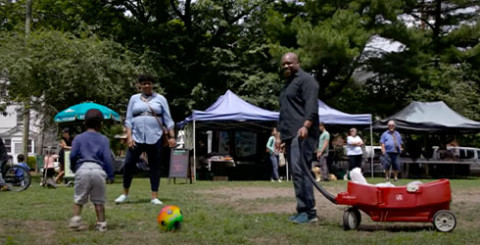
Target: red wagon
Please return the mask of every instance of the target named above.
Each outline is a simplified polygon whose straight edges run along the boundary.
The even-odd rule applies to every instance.
[[[335,199],[338,205],[339,204],[352,206],[346,210],[343,217],[343,225],[345,230],[356,229],[359,227],[361,220],[360,210],[369,215],[373,221],[386,222],[432,222],[434,226],[438,231],[447,232],[452,231],[456,225],[456,219],[453,213],[449,211],[451,199],[451,193],[450,184],[448,178],[414,186],[380,187],[372,185],[360,184],[349,181],[346,192],[339,193]]]

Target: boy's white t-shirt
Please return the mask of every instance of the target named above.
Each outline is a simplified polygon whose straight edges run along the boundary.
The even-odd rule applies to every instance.
[[[356,146],[351,144],[356,143],[358,143],[363,142],[361,138],[357,135],[358,136],[348,136],[347,139],[347,156],[354,155],[362,155],[363,153],[361,146]]]

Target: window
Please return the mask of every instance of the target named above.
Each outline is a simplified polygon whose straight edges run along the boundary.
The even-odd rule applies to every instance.
[[[17,125],[23,125],[23,109],[20,107],[16,109],[16,115]]]
[[[475,154],[474,150],[468,149],[461,149],[460,152],[460,159],[470,159],[474,158],[474,152]]]
[[[23,146],[22,142],[15,142],[13,147],[15,151],[16,154],[24,152],[23,151]],[[34,144],[32,139],[29,139],[28,142],[28,152],[29,154],[33,154],[34,152]],[[10,153],[12,153],[11,150]]]
[[[32,138],[31,140],[30,138],[28,141],[28,152],[30,153],[34,153],[33,142]]]
[[[12,153],[11,143],[11,139],[4,139],[4,143],[6,148],[7,153]]]

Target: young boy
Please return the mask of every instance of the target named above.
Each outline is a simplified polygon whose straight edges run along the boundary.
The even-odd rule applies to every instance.
[[[97,218],[95,229],[102,232],[107,230],[107,224],[105,218],[105,209],[104,205],[106,200],[105,187],[105,181],[108,177],[109,182],[113,182],[114,176],[112,165],[111,151],[109,147],[109,142],[107,138],[98,132],[101,128],[103,120],[103,115],[98,109],[89,109],[85,116],[85,120],[86,132],[79,135],[74,139],[70,155],[71,166],[70,167],[75,174],[74,197],[73,216],[70,221],[69,228],[73,230],[82,230],[87,228],[81,221],[81,213],[83,205],[87,203],[88,199],[94,204]]]
[[[17,165],[23,167],[26,171],[30,171],[30,167],[26,164],[25,160],[25,156],[23,154],[19,154],[18,156],[17,154]],[[21,185],[24,186],[25,184],[23,180],[24,174],[22,171],[18,170],[17,169],[15,173],[16,177],[23,179]]]

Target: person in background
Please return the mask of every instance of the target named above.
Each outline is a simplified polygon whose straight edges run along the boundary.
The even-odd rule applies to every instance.
[[[363,152],[362,147],[364,144],[363,140],[357,135],[357,129],[352,127],[349,131],[350,136],[347,136],[347,154],[349,161],[349,171],[350,171],[357,167],[362,169],[362,164]]]
[[[159,205],[163,204],[158,198],[158,192],[160,181],[160,171],[162,159],[162,154],[168,154],[162,151],[163,145],[162,140],[162,136],[168,138],[168,145],[172,148],[176,146],[176,142],[174,128],[174,122],[171,116],[168,103],[165,97],[153,91],[154,78],[149,75],[139,75],[138,82],[141,92],[132,96],[131,97],[128,104],[125,123],[127,130],[127,142],[128,148],[125,159],[125,163],[123,177],[123,193],[114,201],[118,204],[129,201],[129,192],[134,172],[136,171],[136,164],[140,156],[143,152],[147,153],[150,172],[150,181],[151,195],[150,202],[155,205]],[[162,130],[165,126],[166,130]]]
[[[272,166],[271,180],[272,182],[279,181],[277,182],[282,182],[279,177],[278,169],[279,165],[279,154],[278,150],[275,149],[275,142],[278,138],[278,133],[276,127],[272,127],[271,135],[268,140],[266,146]]]
[[[43,180],[41,183],[42,186],[45,186],[51,188],[57,188],[56,181],[54,180],[55,176],[55,165],[54,163],[59,156],[55,154],[54,155],[52,150],[47,150],[46,155],[44,158]]]
[[[73,138],[71,135],[69,128],[65,128],[63,129],[62,130],[62,137],[60,140],[59,162],[59,165],[60,169],[58,174],[56,177],[55,182],[57,183],[61,183],[63,179],[63,177],[65,173],[65,151],[69,151],[71,149]]]
[[[399,132],[395,130],[396,123],[391,119],[388,123],[388,129],[382,135],[380,141],[381,145],[381,149],[383,157],[383,160],[385,175],[387,182],[390,178],[390,166],[392,167],[394,176],[394,181],[398,180],[399,163],[398,158],[399,154],[402,152],[403,148],[402,146],[403,142],[401,136]]]
[[[23,154],[19,154],[18,156],[17,154],[17,165],[22,167],[23,168],[27,171],[30,171],[30,167],[27,164],[25,160],[26,159],[24,155]],[[16,171],[15,175],[17,176],[15,177],[23,178],[23,172],[21,171]],[[23,182],[22,185],[23,187]]]
[[[94,227],[97,231],[103,232],[107,230],[107,224],[105,216],[106,189],[105,182],[113,183],[114,179],[114,174],[112,164],[111,150],[109,146],[109,140],[103,135],[99,133],[103,122],[103,115],[101,111],[97,109],[89,109],[85,115],[85,121],[86,131],[75,138],[72,145],[70,157],[70,168],[75,173],[74,190],[74,194],[73,217],[70,219],[69,228],[73,230],[82,230],[86,228],[82,221],[81,216],[82,207],[90,200],[94,204],[96,215],[96,223]]]
[[[314,166],[314,173],[316,177],[316,181],[318,182],[321,180],[326,181],[330,180],[328,178],[329,172],[327,162],[329,147],[330,139],[330,135],[328,131],[326,130],[325,126],[326,125],[322,122],[319,123],[319,128],[321,132],[321,134],[319,138],[319,142],[316,153],[317,160],[319,164],[319,166]],[[318,168],[320,168],[320,172],[319,170]]]
[[[318,96],[319,84],[312,76],[301,69],[298,57],[295,53],[290,52],[283,55],[281,62],[281,66],[286,82],[280,93],[280,112],[278,125],[278,129],[280,133],[280,140],[274,143],[279,150],[283,141],[285,143],[287,152],[287,160],[291,166],[294,188],[297,204],[297,213],[287,219],[298,224],[304,224],[318,221],[315,205],[315,201],[313,191],[313,184],[310,179],[312,162],[315,158],[314,154],[317,144],[319,135]]]
[[[8,156],[7,151],[2,138],[0,136],[0,191],[7,191],[10,189],[7,185],[2,175],[3,169],[6,165],[8,161]]]

